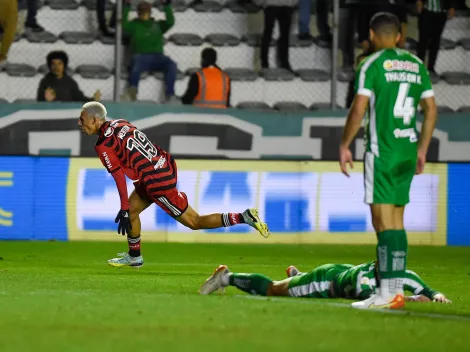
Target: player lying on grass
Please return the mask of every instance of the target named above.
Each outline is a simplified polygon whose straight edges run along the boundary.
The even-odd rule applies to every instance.
[[[376,292],[375,261],[354,266],[349,264],[328,264],[322,265],[306,273],[301,273],[296,267],[291,266],[286,270],[288,278],[280,281],[274,281],[261,274],[231,273],[226,265],[219,266],[215,271],[205,282],[200,289],[200,293],[205,295],[227,286],[234,286],[243,291],[254,295],[269,296],[283,296],[313,298],[340,298],[361,300],[366,299]],[[405,291],[410,292],[414,295],[404,297],[405,301],[413,301],[451,303],[443,294],[428,287],[416,273],[410,270],[406,270],[403,284]]]
[[[270,234],[267,225],[260,220],[256,209],[248,209],[241,213],[218,213],[207,215],[200,215],[189,205],[186,194],[177,190],[177,165],[171,154],[151,142],[146,135],[124,119],[112,120],[106,120],[107,112],[105,106],[98,102],[90,102],[83,105],[78,123],[84,133],[88,135],[98,135],[95,149],[103,165],[114,178],[120,197],[121,206],[115,221],[118,225],[118,234],[127,235],[129,252],[121,257],[108,260],[109,264],[113,266],[140,266],[144,263],[141,254],[141,241],[140,237],[141,225],[139,214],[154,203],[161,207],[164,211],[185,226],[193,230],[208,229],[226,227],[241,224],[247,224],[259,231],[265,238]],[[133,181],[135,188],[129,198],[126,183],[126,176]]]

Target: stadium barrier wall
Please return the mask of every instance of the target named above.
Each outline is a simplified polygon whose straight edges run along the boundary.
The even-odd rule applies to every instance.
[[[272,236],[266,240],[246,226],[238,226],[216,230],[191,232],[177,223],[156,206],[151,207],[142,215],[143,235],[146,241],[219,242],[299,243],[375,243],[368,207],[363,204],[363,179],[361,163],[357,163],[350,179],[340,173],[336,162],[197,160],[178,160],[179,175],[178,188],[186,193],[193,206],[199,213],[241,211],[250,206],[256,206],[271,228]],[[38,157],[0,156],[0,239],[39,240],[123,240],[116,232],[115,216],[119,208],[119,200],[114,181],[96,158]],[[415,177],[412,185],[411,201],[404,216],[410,244],[439,245],[470,245],[470,183],[470,164],[435,164],[429,163],[425,174]],[[128,183],[129,192],[134,187]]]

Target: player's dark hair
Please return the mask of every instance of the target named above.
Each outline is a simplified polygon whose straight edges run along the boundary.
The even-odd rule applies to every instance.
[[[204,48],[201,54],[202,66],[205,67],[213,65],[215,66],[216,65],[217,57],[217,53],[215,49],[211,48]]]
[[[397,16],[391,13],[387,12],[379,12],[372,17],[369,23],[369,26],[372,31],[380,35],[380,34],[391,35],[395,35],[400,32],[400,22]]]
[[[64,71],[65,73],[68,65],[69,58],[68,60],[68,55],[63,51],[52,51],[47,55],[46,59],[49,69],[51,69],[52,61],[53,60],[57,60],[57,59],[62,61],[64,65]]]

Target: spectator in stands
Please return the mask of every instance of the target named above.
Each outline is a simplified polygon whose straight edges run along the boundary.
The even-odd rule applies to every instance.
[[[331,30],[329,24],[329,11],[330,5],[333,1],[325,0],[316,0],[316,15],[317,27],[319,34],[317,40],[317,44],[323,47],[330,47],[332,43],[332,37]]]
[[[430,74],[436,75],[435,66],[439,50],[441,37],[447,20],[453,18],[455,15],[454,0],[443,0],[437,1],[433,0],[429,0],[424,3],[419,0],[417,2],[417,9],[420,14],[418,23],[419,33],[419,38],[417,48],[417,55],[421,60],[425,61],[426,53],[428,50],[428,58],[427,67]]]
[[[275,21],[278,21],[280,34],[277,43],[277,54],[281,69],[282,68],[292,71],[289,61],[289,46],[291,25],[294,8],[297,4],[297,0],[255,0],[256,4],[264,7],[264,28],[261,43],[261,64],[263,69],[269,68],[268,56],[270,43],[271,42]]]
[[[62,51],[52,51],[47,56],[47,64],[50,71],[40,82],[37,92],[37,101],[58,102],[86,102],[92,100],[98,101],[101,97],[101,93],[98,89],[92,98],[86,97],[79,88],[77,82],[71,77],[67,73],[68,57],[66,53]]]
[[[98,26],[100,31],[103,36],[114,37],[114,33],[110,31],[110,28],[115,28],[116,18],[116,6],[113,7],[111,18],[108,24],[106,21],[106,0],[96,0],[96,14],[98,22]]]
[[[3,31],[3,37],[0,44],[0,66],[2,66],[6,61],[9,50],[15,38],[17,24],[18,12],[18,5],[17,0],[0,0],[0,26]]]
[[[27,0],[27,16],[25,24],[25,28],[30,30],[34,32],[40,32],[44,31],[44,28],[37,23],[37,18],[36,20],[38,3],[39,0]]]
[[[201,70],[193,74],[190,78],[187,89],[182,99],[183,104],[191,104],[195,106],[210,108],[225,108],[230,106],[231,81],[227,74],[216,64],[217,58],[217,52],[212,48],[205,48],[201,53]]]
[[[141,73],[151,71],[163,71],[165,74],[165,86],[166,102],[175,102],[174,89],[177,73],[177,64],[167,56],[163,54],[164,39],[163,34],[169,30],[174,24],[174,17],[171,5],[169,0],[163,0],[164,10],[166,16],[165,20],[156,21],[151,16],[151,4],[144,1],[139,2],[137,10],[138,14],[138,18],[131,21],[128,20],[130,10],[130,6],[126,6],[123,12],[123,29],[129,35],[133,54],[131,67],[131,71],[129,77],[129,85],[125,99],[136,100],[138,85]],[[130,5],[128,0],[127,5]]]
[[[312,0],[299,0],[298,17],[298,38],[301,40],[309,40],[313,39],[313,38],[310,32],[310,19]],[[318,0],[317,3],[321,2],[326,0]],[[317,19],[317,27],[319,25]]]

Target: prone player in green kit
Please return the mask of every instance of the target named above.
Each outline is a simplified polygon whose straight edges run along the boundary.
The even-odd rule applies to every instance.
[[[201,294],[207,295],[227,286],[234,286],[243,291],[253,295],[270,296],[283,296],[303,298],[338,298],[364,300],[374,295],[376,290],[375,267],[375,261],[354,266],[349,264],[326,264],[318,267],[309,272],[303,273],[293,266],[288,267],[286,271],[288,278],[282,280],[274,281],[261,274],[231,273],[226,265],[219,266],[211,276],[205,281],[200,290]],[[404,290],[412,293],[412,296],[404,296],[405,301],[452,303],[443,294],[430,288],[423,281],[414,271],[406,270],[404,277]]]
[[[348,115],[340,147],[340,166],[343,173],[348,176],[347,164],[353,167],[353,158],[349,148],[361,126],[362,121],[367,112],[365,131],[364,179],[365,193],[365,202],[371,206],[372,222],[377,234],[378,243],[376,249],[377,260],[376,264],[377,286],[375,293],[363,301],[353,303],[352,307],[361,309],[374,308],[401,308],[405,305],[403,285],[407,278],[406,264],[408,245],[403,221],[405,206],[409,201],[409,192],[414,175],[423,173],[428,149],[432,136],[437,116],[437,110],[431,83],[427,70],[420,59],[404,50],[395,47],[400,38],[400,23],[395,15],[388,13],[378,13],[370,20],[370,37],[376,52],[362,61],[357,71],[355,97]],[[419,103],[424,111],[424,123],[418,140],[415,116]]]

